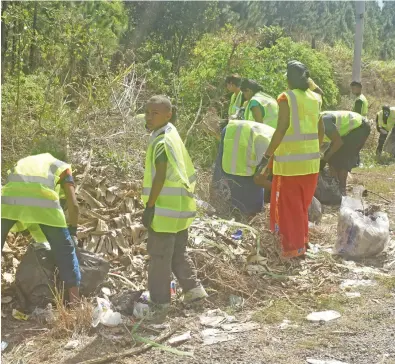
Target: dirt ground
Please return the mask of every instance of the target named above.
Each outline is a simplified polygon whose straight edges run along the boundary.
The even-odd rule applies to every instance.
[[[215,295],[194,309],[186,310],[177,307],[166,322],[172,327],[179,327],[174,336],[191,330],[191,339],[176,349],[193,354],[193,357],[176,355],[160,348],[154,348],[136,356],[109,361],[119,363],[222,363],[245,363],[290,364],[308,363],[307,359],[331,359],[350,364],[395,364],[395,254],[394,230],[395,205],[387,202],[378,196],[371,194],[367,198],[368,203],[377,203],[389,214],[392,240],[387,253],[366,261],[355,263],[331,258],[325,249],[331,248],[336,237],[337,208],[325,208],[321,226],[326,235],[324,241],[311,241],[320,245],[321,251],[308,256],[287,283],[276,285],[273,289],[281,291],[277,299],[262,300],[253,306],[247,304],[244,310],[236,312],[223,300],[217,300]],[[2,355],[2,361],[9,364],[38,363],[77,363],[118,353],[138,345],[134,336],[125,327],[88,329],[85,333],[54,336],[45,324],[41,324],[33,320],[19,321],[12,318],[10,305],[2,304],[2,312],[7,316],[2,319],[1,336],[9,345]],[[235,334],[235,340],[204,346],[202,342],[199,316],[208,310],[218,307],[242,321],[259,322],[258,330]],[[395,166],[356,169],[350,182],[354,184],[363,183],[367,189],[382,196],[387,200],[394,201],[395,191]],[[345,279],[371,279],[374,285],[350,288],[351,292],[359,292],[361,297],[351,298],[346,295],[348,291],[340,288],[339,283]],[[333,321],[314,323],[306,320],[306,316],[312,311],[336,310],[342,315]],[[65,350],[64,345],[72,339],[78,340],[79,344],[75,350]],[[308,288],[304,289],[300,283],[306,268],[310,266],[306,280]],[[157,333],[139,330],[138,334],[145,337],[156,337]],[[288,325],[282,324],[284,319],[289,320]],[[328,266],[329,270],[321,270],[322,266]]]

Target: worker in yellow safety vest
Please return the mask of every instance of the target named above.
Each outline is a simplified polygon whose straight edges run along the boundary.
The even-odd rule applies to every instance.
[[[387,105],[384,105],[381,110],[377,113],[376,118],[376,128],[379,133],[379,137],[378,144],[376,151],[377,157],[380,157],[383,150],[383,147],[389,133],[394,129],[395,125],[395,107],[391,107]]]
[[[221,142],[216,160],[212,182],[213,191],[216,196],[212,196],[212,201],[220,211],[222,208],[233,211],[236,208],[243,216],[251,216],[262,211],[263,205],[263,196],[264,192],[262,188],[254,183],[254,175],[259,164],[269,144],[275,129],[265,124],[244,120],[231,120],[222,132]]]
[[[75,194],[71,165],[63,161],[65,153],[53,151],[48,153],[34,155],[21,159],[8,172],[6,183],[2,189],[1,204],[2,211],[1,222],[1,243],[3,248],[7,235],[10,230],[15,232],[29,229],[33,237],[39,242],[49,241],[59,272],[60,277],[68,291],[68,299],[71,304],[79,300],[79,287],[81,276],[75,249],[78,218],[78,205]],[[65,215],[61,206],[60,199],[62,195],[66,198],[69,216],[69,226],[67,226]]]
[[[232,74],[234,75],[227,76],[225,80],[226,87],[228,91],[232,93],[231,99],[229,104],[228,113],[228,118],[233,119],[237,118],[238,113],[243,104],[243,95],[240,89],[242,78],[237,74]]]
[[[244,113],[244,120],[249,120],[265,124],[275,128],[277,124],[278,109],[278,105],[275,99],[263,92],[263,88],[256,81],[249,79],[243,79],[241,86],[241,91],[242,91],[247,103]]]
[[[145,113],[146,127],[151,133],[145,161],[145,169],[143,182],[142,199],[146,206],[143,215],[143,224],[148,230],[148,237],[147,248],[150,259],[148,271],[148,285],[154,318],[160,319],[165,317],[170,303],[170,294],[171,272],[175,274],[184,292],[184,301],[191,301],[208,296],[196,276],[196,271],[186,251],[188,240],[188,229],[193,221],[196,214],[196,205],[194,194],[196,179],[195,171],[189,155],[174,125],[175,119],[175,109],[167,97],[159,95],[150,98],[146,105]]]
[[[320,163],[320,144],[324,136],[324,129],[319,117],[321,105],[321,97],[310,90],[308,85],[309,71],[305,65],[297,61],[290,61],[287,66],[287,79],[289,89],[281,94],[277,100],[279,104],[278,125],[264,156],[260,164],[259,171],[271,166],[269,162],[273,157],[273,178],[271,194],[270,213],[271,230],[279,234],[284,257],[296,257],[302,255],[306,252],[308,241],[308,209],[312,201],[317,183]]]
[[[352,111],[358,113],[363,116],[366,117],[368,116],[368,102],[366,98],[362,93],[362,85],[360,82],[356,81],[352,81],[350,85],[351,87],[352,94],[356,97],[354,101],[354,103]],[[360,156],[358,152],[358,155],[355,166],[359,166],[360,164]]]
[[[321,114],[321,119],[324,125],[325,133],[324,142],[330,141],[330,145],[320,162],[321,171],[327,163],[335,170],[339,181],[339,185],[342,195],[346,195],[346,186],[348,173],[356,165],[356,161],[359,153],[366,141],[370,133],[370,126],[366,119],[357,113],[348,111],[326,111]]]

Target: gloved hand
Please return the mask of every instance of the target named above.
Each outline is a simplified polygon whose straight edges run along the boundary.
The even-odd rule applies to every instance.
[[[327,163],[327,161],[323,160],[322,158],[320,161],[320,171],[322,171],[325,167]]]
[[[155,206],[151,207],[146,206],[144,212],[143,211],[142,221],[143,225],[148,229],[150,228],[155,214]]]
[[[261,161],[257,167],[256,171],[254,175],[255,176],[259,176],[264,168],[268,165],[270,158],[269,156],[264,155]]]

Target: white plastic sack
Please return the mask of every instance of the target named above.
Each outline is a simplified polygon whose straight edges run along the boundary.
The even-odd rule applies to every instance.
[[[97,301],[97,305],[93,312],[92,323],[92,327],[97,327],[99,323],[100,323],[106,326],[113,327],[118,326],[122,321],[122,315],[118,312],[114,312],[111,308],[111,303],[104,298],[96,297]]]
[[[321,221],[322,217],[322,207],[320,202],[314,196],[313,199],[309,207],[308,212],[308,219],[310,222],[318,224]]]
[[[389,240],[389,222],[387,214],[382,212],[376,212],[371,215],[365,216],[362,212],[362,205],[360,201],[356,199],[348,197],[343,197],[338,220],[338,237],[335,246],[335,253],[351,258],[360,258],[374,256],[383,251]]]

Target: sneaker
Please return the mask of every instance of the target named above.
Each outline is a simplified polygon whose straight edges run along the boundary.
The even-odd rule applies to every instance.
[[[185,293],[183,298],[183,302],[185,303],[189,303],[200,300],[204,298],[208,297],[208,295],[202,285],[197,287],[192,289]]]
[[[143,319],[150,322],[157,323],[162,323],[166,318],[170,308],[170,304],[155,304],[151,302],[149,304],[137,302],[134,307],[134,311],[133,313],[135,317],[139,319]]]

